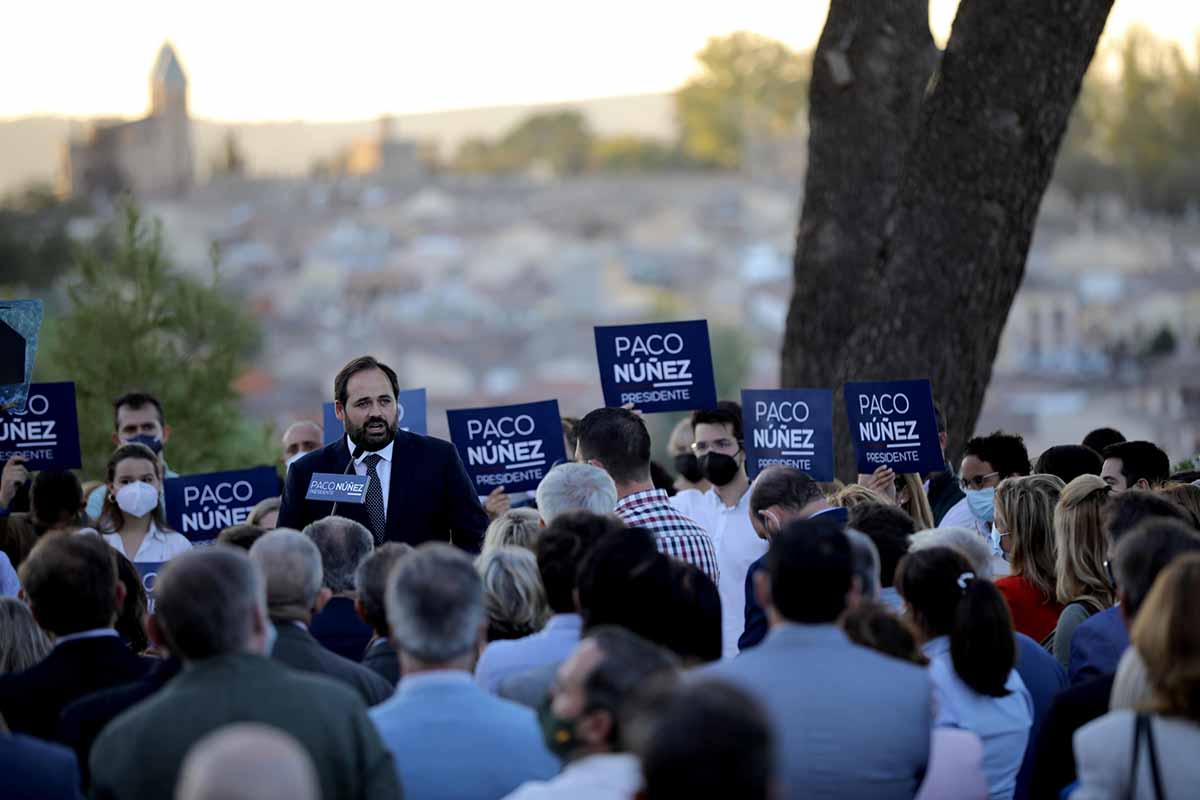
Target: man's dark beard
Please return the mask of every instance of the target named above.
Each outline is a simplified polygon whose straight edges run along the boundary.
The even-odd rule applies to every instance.
[[[393,441],[398,429],[398,424],[387,420],[382,417],[376,416],[367,419],[361,426],[349,428],[347,432],[354,445],[361,446],[364,450],[369,452],[381,450]],[[385,426],[385,430],[379,433],[369,433],[366,426],[372,423],[381,423]]]

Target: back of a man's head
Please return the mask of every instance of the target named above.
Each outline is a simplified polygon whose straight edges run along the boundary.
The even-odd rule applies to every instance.
[[[787,621],[805,624],[833,624],[845,609],[852,582],[852,559],[849,541],[838,523],[818,518],[790,523],[772,540],[765,562],[771,590],[771,606]]]
[[[1113,494],[1105,504],[1102,514],[1103,527],[1110,543],[1110,548],[1114,548],[1126,534],[1145,521],[1155,518],[1175,520],[1185,524],[1189,521],[1186,511],[1177,504],[1160,494],[1144,490],[1131,490],[1117,494]]]
[[[35,523],[47,527],[57,526],[73,520],[79,516],[83,500],[82,487],[77,476],[69,470],[44,470],[35,475],[31,486],[30,499],[31,509]]]
[[[860,531],[847,527],[844,532],[850,544],[852,563],[852,575],[857,580],[859,591],[864,599],[877,599],[882,585],[879,551],[870,537]]]
[[[765,509],[777,506],[798,512],[805,507],[818,500],[824,499],[824,495],[819,484],[806,474],[792,467],[774,466],[762,471],[754,481],[749,502],[751,513],[756,514]]]
[[[1110,427],[1101,427],[1093,430],[1086,435],[1082,441],[1081,444],[1100,454],[1109,446],[1115,444],[1126,441],[1125,436],[1119,431]]]
[[[155,623],[174,654],[187,662],[244,651],[250,643],[257,615],[265,614],[264,587],[259,569],[243,551],[226,544],[190,550],[170,560],[159,574],[155,588]]]
[[[620,408],[601,408],[590,412],[580,421],[577,433],[580,462],[597,461],[618,485],[646,482],[650,480],[651,442],[650,435],[642,418],[631,411]]]
[[[1118,588],[1122,596],[1122,611],[1128,620],[1134,619],[1160,573],[1176,558],[1187,553],[1200,552],[1200,533],[1180,521],[1166,518],[1151,518],[1141,523],[1121,538],[1113,553],[1112,565]]]
[[[387,621],[386,602],[387,579],[397,563],[403,558],[416,551],[409,544],[396,542],[387,542],[377,548],[365,559],[361,562],[355,574],[355,584],[357,588],[356,600],[360,615],[372,628],[377,635],[386,636],[390,633]]]
[[[668,558],[674,609],[670,616],[674,624],[668,627],[669,637],[661,643],[689,664],[714,662],[721,658],[723,650],[722,611],[720,594],[712,579],[697,566],[674,558]]]
[[[450,664],[473,654],[486,621],[484,609],[482,582],[471,560],[462,552],[447,544],[425,544],[402,559],[389,576],[386,595],[387,617],[396,646],[411,658],[429,666]]]
[[[1089,447],[1082,445],[1065,444],[1050,447],[1039,456],[1034,472],[1038,474],[1048,474],[1058,476],[1065,484],[1083,474],[1100,475],[1103,461],[1100,455]]]
[[[680,685],[644,712],[648,719],[638,726],[637,749],[644,780],[643,796],[647,800],[712,797],[766,800],[770,796],[776,756],[772,731],[764,709],[754,698],[742,690],[721,681],[707,679]]]
[[[969,562],[978,579],[991,580],[993,575],[992,562],[992,552],[987,540],[980,536],[976,529],[961,527],[946,527],[919,531],[911,536],[909,551],[915,552],[936,547],[945,547],[955,551]]]
[[[629,528],[602,536],[586,556],[580,566],[577,585],[584,631],[606,625],[622,626],[656,643],[665,643],[670,637],[672,584],[668,557],[658,552],[653,534],[644,528]]]
[[[546,531],[539,539],[536,546],[537,563],[549,605],[554,613],[572,613],[576,611],[574,597],[580,565],[598,540],[605,534],[625,529],[617,517],[606,514],[597,514],[586,511],[569,511],[556,516]]]
[[[323,585],[334,593],[346,593],[355,591],[355,573],[361,563],[374,549],[373,537],[367,528],[360,523],[343,517],[331,516],[316,520],[304,528],[303,532],[317,547],[322,562]]]
[[[604,470],[591,464],[581,463],[564,463],[551,470],[537,487],[536,495],[538,511],[544,524],[550,526],[558,516],[570,511],[580,510],[600,514],[612,513],[617,503],[617,490],[612,477]]]
[[[1168,455],[1154,443],[1147,441],[1128,441],[1109,445],[1101,454],[1104,460],[1115,459],[1121,462],[1120,472],[1124,477],[1129,488],[1133,488],[1139,481],[1145,481],[1147,486],[1138,488],[1153,488],[1167,481],[1170,475],[1170,461]]]
[[[580,643],[592,642],[600,652],[601,657],[584,683],[585,708],[609,710],[614,722],[628,715],[628,705],[640,688],[653,681],[665,684],[676,677],[679,663],[673,654],[657,644],[623,627],[617,626],[603,626],[587,631]],[[614,724],[610,734],[610,745],[615,749],[620,749],[621,739],[619,724]]]
[[[850,509],[848,526],[868,536],[876,547],[880,562],[880,581],[882,587],[891,587],[897,565],[902,557],[908,552],[911,537],[916,531],[914,522],[910,516],[898,507],[874,503],[860,503]]]
[[[304,621],[309,618],[322,587],[322,567],[320,553],[315,544],[300,532],[286,529],[277,529],[266,534],[253,544],[249,552],[251,559],[260,566],[265,582],[268,606],[273,619]]]
[[[1022,476],[1030,474],[1030,460],[1022,436],[997,431],[985,436],[978,436],[970,439],[964,449],[964,457],[973,456],[982,462],[988,463],[1001,479],[1015,475]]]
[[[20,567],[19,577],[31,610],[40,627],[58,637],[93,629],[111,627],[118,612],[118,578],[114,552],[100,536],[87,534],[54,534],[40,539]]]
[[[280,730],[257,723],[230,724],[205,736],[192,746],[182,764],[176,794],[176,800],[318,800],[320,793],[319,780],[311,757],[297,740]]]

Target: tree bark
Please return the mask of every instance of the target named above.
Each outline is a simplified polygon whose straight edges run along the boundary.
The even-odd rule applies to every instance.
[[[850,85],[839,103],[826,101],[827,85],[817,84],[824,52],[837,40],[846,19],[868,16],[856,0],[833,0],[814,66],[809,173],[795,259],[796,282],[784,343],[781,380],[784,386],[831,386],[839,390],[846,379],[930,378],[947,415],[952,451],[974,430],[1008,311],[1020,284],[1036,218],[1070,114],[1113,0],[961,0],[949,42],[916,109],[911,106],[913,74],[924,75],[913,20],[861,21],[859,36],[879,24],[877,37],[865,39],[862,59],[891,69],[855,71],[859,80],[876,86]],[[841,401],[835,403],[839,475],[849,478],[855,469]],[[916,15],[928,36],[925,3],[880,3],[890,14]]]

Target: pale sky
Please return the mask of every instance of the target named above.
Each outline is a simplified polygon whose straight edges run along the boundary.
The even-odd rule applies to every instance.
[[[421,4],[396,0],[218,0],[179,2],[175,0],[42,0],[11,5],[4,13],[4,36],[0,37],[0,75],[6,76],[0,96],[0,117],[52,114],[79,116],[140,116],[148,104],[147,76],[161,42],[171,39],[189,76],[192,115],[221,120],[343,120],[475,106],[535,103],[673,90],[694,71],[693,56],[708,37],[745,28],[805,49],[817,41],[828,0],[616,0],[586,4],[576,0],[437,0]],[[1111,36],[1139,22],[1160,35],[1184,41],[1190,52],[1200,29],[1200,3],[1193,0],[1117,0],[1106,31]],[[958,0],[931,0],[931,25],[940,42],[947,36]]]

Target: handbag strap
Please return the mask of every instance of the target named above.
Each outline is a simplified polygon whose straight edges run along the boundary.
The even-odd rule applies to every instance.
[[[1139,754],[1143,733],[1145,721],[1144,715],[1138,713],[1135,718],[1135,728],[1131,753],[1131,761],[1129,771],[1129,777],[1126,796],[1127,800],[1136,800]]]
[[[1145,732],[1148,748],[1155,796],[1156,800],[1165,800],[1165,796],[1162,785],[1161,773],[1157,756],[1157,750],[1153,733],[1152,720],[1148,717],[1144,715],[1138,715],[1145,719]]]

